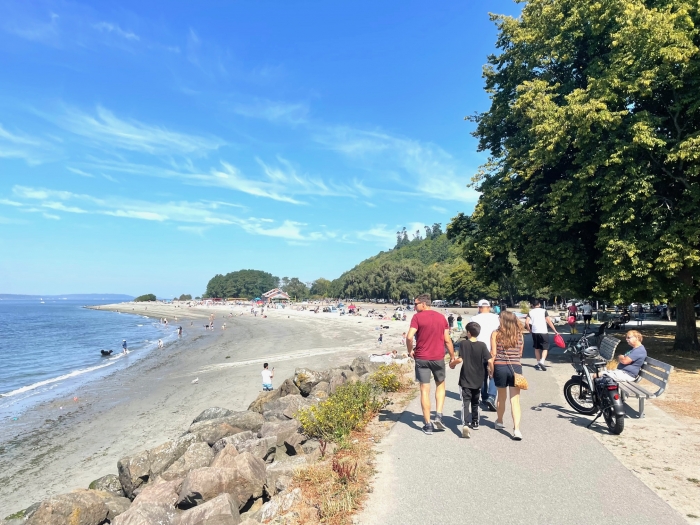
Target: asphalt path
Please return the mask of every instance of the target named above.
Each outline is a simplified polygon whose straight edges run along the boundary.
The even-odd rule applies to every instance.
[[[527,336],[523,371],[531,387],[521,395],[523,441],[512,441],[512,421],[509,404],[504,419],[506,430],[495,430],[496,412],[482,412],[481,427],[468,439],[461,438],[461,404],[457,389],[458,369],[447,369],[447,397],[443,412],[443,421],[448,429],[429,436],[422,433],[422,417],[418,397],[410,403],[400,419],[379,445],[378,470],[368,502],[355,522],[363,525],[460,524],[464,523],[523,524],[585,524],[609,522],[618,525],[686,524],[685,519],[632,474],[594,437],[594,432],[608,433],[603,418],[590,429],[585,428],[591,418],[581,416],[570,409],[551,373],[534,370],[531,337]],[[625,432],[618,439],[625,441]]]

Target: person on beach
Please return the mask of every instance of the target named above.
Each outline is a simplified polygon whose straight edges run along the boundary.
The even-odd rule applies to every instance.
[[[629,330],[626,335],[626,341],[632,348],[623,355],[618,356],[618,367],[614,370],[604,370],[601,375],[606,375],[614,379],[619,382],[626,382],[635,381],[639,373],[641,367],[644,363],[647,357],[647,352],[643,344],[643,336],[638,330]]]
[[[163,344],[162,340],[160,338],[158,341],[158,348],[161,349],[162,349],[164,345]]]
[[[178,338],[181,338],[182,334],[182,326],[179,326],[178,329]]]
[[[483,299],[478,301],[478,314],[472,317],[470,321],[479,324],[480,330],[477,340],[486,344],[489,349],[493,332],[499,328],[500,324],[499,316],[491,311],[491,306],[488,300]],[[488,367],[485,366],[483,372],[483,384],[481,396],[488,408],[492,411],[496,411],[496,401],[497,389],[492,374],[489,373]]]
[[[452,313],[450,312],[447,318],[448,324],[448,325],[450,332],[453,330],[454,321],[455,319]]]
[[[470,438],[470,428],[476,430],[479,426],[479,399],[482,383],[484,365],[488,366],[489,370],[492,374],[492,357],[485,343],[477,341],[480,330],[478,323],[470,322],[466,327],[469,339],[460,341],[459,352],[459,357],[450,363],[450,368],[454,369],[457,364],[462,363],[459,380],[460,394],[463,403],[462,412],[462,438]],[[471,412],[471,420],[467,422],[467,416]]]
[[[381,332],[378,339],[378,343],[380,346],[383,342],[383,335]]]
[[[457,319],[456,317],[457,323],[457,328],[459,332],[461,332],[463,331],[463,327],[462,323],[463,319],[461,315],[462,314],[458,314]]]
[[[499,430],[505,428],[503,420],[507,395],[510,394],[511,412],[514,427],[513,439],[519,441],[523,439],[520,429],[521,410],[519,401],[520,389],[515,386],[515,373],[522,374],[521,358],[524,344],[521,325],[516,316],[511,312],[505,311],[500,314],[500,326],[491,336],[491,355],[494,360],[493,375],[497,389],[497,419],[494,427]]]
[[[545,371],[547,370],[545,362],[548,353],[549,343],[548,327],[552,329],[555,333],[558,333],[546,309],[542,308],[539,300],[535,300],[534,304],[534,308],[529,311],[525,320],[525,329],[531,332],[536,359],[535,369]]]
[[[263,391],[273,391],[272,380],[274,376],[274,367],[271,371],[268,367],[268,363],[264,363],[263,368],[262,375],[262,379]]]
[[[128,350],[128,346],[126,341],[124,338],[122,345],[124,355],[125,354],[126,354]]]
[[[415,359],[415,369],[416,379],[420,384],[420,391],[421,405],[424,421],[423,432],[427,435],[432,435],[434,428],[445,430],[446,428],[442,421],[442,411],[446,394],[445,389],[445,348],[447,348],[452,362],[455,358],[455,354],[446,319],[441,313],[430,309],[431,299],[429,294],[422,294],[415,298],[414,303],[416,314],[412,317],[406,343],[409,357]],[[432,375],[435,381],[436,388],[435,392],[436,408],[434,424],[431,420],[430,381]],[[413,344],[414,335],[416,340],[415,351]]]

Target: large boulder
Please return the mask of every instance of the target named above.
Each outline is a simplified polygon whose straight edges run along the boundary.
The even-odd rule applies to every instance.
[[[263,406],[264,409],[263,416],[271,414],[275,414],[275,418],[281,412],[285,419],[292,419],[297,411],[302,408],[310,406],[313,404],[313,400],[298,394],[291,394]],[[274,418],[266,418],[266,421],[270,421]]]
[[[215,443],[212,447],[212,451],[216,454],[225,448],[226,445],[231,444],[236,447],[240,444],[248,440],[257,438],[257,432],[248,431],[244,431],[221,439]]]
[[[302,446],[309,440],[302,434],[297,432],[287,437],[284,441],[285,451],[288,456],[292,456],[306,454],[305,450]]]
[[[280,397],[284,397],[290,395],[300,395],[300,390],[294,383],[293,379],[287,377],[278,388],[280,392]]]
[[[266,482],[265,480],[266,491],[270,496],[274,495],[285,490],[291,482],[296,471],[308,465],[306,456],[298,456],[284,461],[277,461],[267,466],[266,473]]]
[[[145,485],[133,501],[133,505],[146,504],[153,504],[174,506],[178,499],[179,491],[184,479],[180,478],[169,481],[165,481],[160,479]]]
[[[313,387],[310,393],[310,396],[315,397],[322,393],[326,398],[330,391],[330,383],[326,381],[322,381]]]
[[[236,464],[235,459],[239,454],[237,449],[234,445],[230,444],[218,453],[210,464],[211,468],[235,468]]]
[[[133,499],[136,490],[151,478],[162,473],[184,454],[191,444],[198,440],[194,434],[186,434],[179,438],[169,441],[151,449],[139,452],[131,456],[125,457],[119,460],[117,465],[119,476],[119,480],[127,497]]]
[[[293,380],[294,384],[299,388],[301,395],[308,396],[311,392],[314,386],[323,381],[327,382],[330,378],[330,371],[327,370],[323,371],[316,371],[305,368],[296,368]]]
[[[232,468],[225,468],[207,467],[191,471],[183,482],[177,505],[181,508],[187,508],[204,503],[223,493],[232,494],[236,499],[240,510],[251,498],[256,499],[263,495],[266,474],[264,461],[247,452],[234,457]]]
[[[232,495],[225,493],[214,498],[209,501],[188,510],[181,514],[180,518],[179,525],[237,525],[241,523],[241,519],[238,508],[238,503]]]
[[[263,407],[265,404],[280,398],[281,396],[281,392],[279,389],[275,389],[271,391],[265,391],[261,392],[258,396],[249,406],[247,410],[256,412],[261,413],[263,412]]]
[[[211,446],[221,439],[241,432],[242,429],[232,426],[221,419],[215,419],[201,422],[193,425],[190,431],[192,435],[196,436],[196,439],[205,443]]]
[[[39,507],[27,521],[27,525],[100,525],[110,517],[115,517],[114,513],[119,510],[118,501],[111,510],[105,501],[118,498],[118,497],[106,492],[84,489],[79,489],[70,493],[54,496],[40,503]]]
[[[351,370],[344,370],[341,374],[344,379],[345,379],[345,383],[355,383],[359,381],[360,381],[360,376],[356,373]]]
[[[199,422],[208,420],[217,419],[228,416],[234,413],[233,411],[224,408],[216,407],[212,407],[207,409],[206,409],[197,416],[192,422],[193,424]]]
[[[361,356],[354,359],[351,365],[351,370],[361,377],[365,374],[375,372],[381,365],[381,363],[375,363],[370,361],[368,357]]]
[[[88,487],[89,489],[102,491],[110,493],[116,496],[124,496],[124,491],[117,475],[112,474],[108,474],[91,482]]]
[[[260,429],[259,436],[263,438],[272,436],[276,436],[276,445],[281,447],[284,443],[284,441],[293,435],[298,433],[300,425],[297,420],[292,419],[287,421],[269,422],[265,422]]]
[[[173,506],[162,504],[142,504],[140,505],[133,505],[125,512],[114,519],[110,525],[178,525],[179,512]]]
[[[260,511],[255,516],[260,518],[261,522],[266,522],[273,519],[283,513],[288,511],[295,503],[301,501],[302,497],[301,488],[297,488],[290,492],[273,496],[270,501],[264,504]]]
[[[241,431],[246,430],[257,432],[264,421],[262,415],[256,412],[248,411],[240,411],[221,418],[213,419],[192,424],[187,432],[195,433],[205,425],[209,425],[217,423],[224,423],[232,427],[241,429]]]
[[[209,466],[215,455],[211,447],[205,442],[199,442],[191,444],[183,455],[174,462],[166,471],[161,474],[162,478],[167,481],[177,479],[181,479],[185,477],[187,473],[194,469]]]
[[[246,441],[240,444],[237,449],[240,453],[245,452],[249,452],[254,456],[263,460],[267,460],[275,453],[277,445],[277,436],[268,436],[262,438]]]

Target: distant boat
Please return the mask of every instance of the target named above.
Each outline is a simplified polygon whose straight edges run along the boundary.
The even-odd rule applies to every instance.
[[[44,300],[42,299],[44,298],[40,298],[40,302],[41,304],[45,304]]]

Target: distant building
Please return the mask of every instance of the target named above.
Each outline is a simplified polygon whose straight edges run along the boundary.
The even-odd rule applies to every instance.
[[[264,302],[271,303],[280,303],[282,302],[287,303],[291,301],[290,296],[279,288],[275,288],[263,294],[261,298]]]

